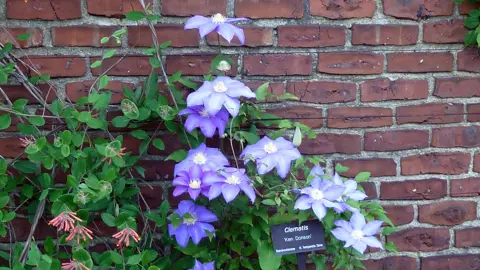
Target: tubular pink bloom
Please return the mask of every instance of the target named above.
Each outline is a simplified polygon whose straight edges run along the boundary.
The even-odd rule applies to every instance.
[[[80,263],[74,259],[67,263],[62,263],[62,269],[65,270],[91,270],[88,267],[81,263]]]
[[[89,229],[88,228],[81,225],[77,225],[71,230],[69,236],[65,239],[68,241],[73,240],[77,235],[77,243],[81,242],[80,241],[80,239],[84,239],[82,240],[86,241],[88,237],[88,239],[93,239],[92,236],[93,232]]]
[[[124,245],[128,247],[130,244],[130,237],[132,237],[135,242],[137,242],[141,239],[140,237],[133,229],[129,228],[126,228],[113,235],[112,237],[118,240],[116,244],[118,248],[119,247]]]
[[[75,227],[74,222],[75,224],[75,220],[81,222],[82,222],[82,219],[78,218],[74,212],[69,211],[65,211],[61,213],[58,216],[51,220],[48,224],[58,228],[57,229],[58,231],[62,230],[68,232],[74,228]]]
[[[29,138],[25,137],[26,138],[20,138],[21,144],[21,146],[25,148],[35,143],[35,140],[33,138]]]

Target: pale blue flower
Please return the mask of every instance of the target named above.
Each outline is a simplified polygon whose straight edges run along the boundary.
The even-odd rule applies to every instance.
[[[232,22],[249,20],[245,18],[225,18],[222,14],[218,13],[209,18],[207,17],[197,15],[187,20],[185,25],[185,29],[198,29],[200,34],[201,38],[205,37],[206,35],[215,30],[218,34],[226,39],[230,43],[234,36],[237,36],[241,44],[244,44],[245,38],[244,32],[242,29],[231,24]]]
[[[222,193],[226,203],[230,202],[236,198],[240,191],[243,191],[250,199],[253,204],[256,197],[255,192],[251,184],[252,181],[248,177],[245,173],[245,169],[230,168],[226,168],[222,170],[221,169],[220,173],[222,177],[218,178],[210,178],[206,179],[205,183],[210,185],[209,194],[209,199],[211,200],[217,197]]]
[[[195,149],[190,150],[186,159],[175,165],[174,173],[175,177],[180,171],[189,171],[190,168],[195,165],[199,165],[203,171],[216,171],[224,167],[229,165],[229,162],[225,156],[221,153],[219,149],[215,148],[208,148],[203,142],[200,146]]]
[[[202,264],[197,260],[195,260],[195,264],[193,268],[192,268],[188,270],[214,270],[214,262],[210,262],[208,263]]]
[[[217,114],[213,115],[206,112],[204,106],[193,106],[185,109],[179,112],[179,115],[183,115],[188,114],[188,118],[185,122],[185,127],[188,132],[192,132],[196,128],[200,128],[204,136],[211,139],[214,135],[216,130],[218,129],[218,135],[221,136],[224,134],[226,126],[228,122],[228,113],[225,109],[221,109]]]

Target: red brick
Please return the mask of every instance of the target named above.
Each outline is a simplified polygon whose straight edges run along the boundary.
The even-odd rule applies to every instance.
[[[473,170],[475,172],[480,172],[480,153],[476,153],[474,156],[474,162],[473,160],[474,164],[472,165],[474,165]]]
[[[384,79],[375,79],[366,81],[360,85],[361,97],[361,102],[370,102],[390,100],[407,100],[426,99],[428,96],[428,80],[411,80],[403,79],[391,80],[386,78]]]
[[[269,83],[269,87],[267,91],[269,93],[274,95],[279,96],[285,93],[285,84],[282,82],[267,82]],[[249,87],[251,90],[255,92],[258,87],[259,87],[268,81],[242,81],[245,85]],[[264,101],[266,102],[277,102],[277,99],[272,97],[273,98],[268,98]]]
[[[479,73],[480,71],[480,54],[477,49],[466,49],[457,53],[457,67],[458,71],[463,71]]]
[[[0,138],[0,152],[3,157],[8,158],[14,158],[23,153],[25,148],[21,146],[21,144],[20,137],[7,137],[5,138]]]
[[[365,199],[368,200],[377,199],[378,197],[375,184],[371,182],[363,182],[359,184],[361,185],[364,190],[365,193],[368,197]]]
[[[138,0],[87,0],[88,13],[93,15],[111,17],[119,18],[123,18],[125,14],[131,11],[143,11],[143,8]],[[146,4],[150,4],[151,6],[153,0],[144,0]]]
[[[480,178],[475,178],[471,177],[473,178],[456,179],[452,179],[450,183],[450,192],[452,197],[471,197],[480,196]]]
[[[273,29],[271,28],[262,27],[245,25],[246,26],[239,26],[244,30],[245,38],[245,43],[242,45],[236,37],[230,43],[222,37],[218,37],[219,35],[215,32],[210,33],[207,37],[207,43],[212,46],[218,46],[218,41],[220,38],[220,46],[237,46],[256,47],[273,46]]]
[[[8,43],[12,43],[15,48],[26,48],[39,47],[43,46],[43,35],[41,29],[35,28],[0,28],[0,43],[4,44]],[[17,37],[22,34],[26,34],[27,33],[31,36],[27,40],[23,41],[17,41]]]
[[[235,17],[246,17],[254,19],[261,18],[302,18],[304,13],[304,8],[302,0],[266,0],[262,1],[254,0],[235,0]]]
[[[161,14],[164,15],[181,16],[204,15],[212,15],[217,13],[226,14],[227,4],[227,0],[184,0],[180,1],[176,0],[162,0],[161,5]]]
[[[145,169],[145,179],[148,181],[169,181],[173,179],[174,165],[175,167],[176,162],[172,161],[156,160],[141,160],[137,163]]]
[[[353,128],[372,127],[391,126],[393,123],[393,119],[392,110],[389,108],[367,107],[338,107],[334,108],[329,108],[327,112],[328,114],[327,126],[330,128]]]
[[[71,0],[67,1],[63,0],[39,0],[26,2],[23,0],[6,0],[7,18],[11,19],[32,20],[38,19],[43,20],[65,20],[81,18],[81,7],[80,0]]]
[[[143,186],[139,189],[143,197],[144,201],[141,199],[139,199],[140,205],[141,206],[145,205],[145,203],[152,209],[157,208],[161,205],[164,199],[162,195],[163,190],[161,186],[154,186],[151,185],[147,186]]]
[[[380,186],[380,199],[385,200],[432,200],[441,198],[447,195],[447,184],[445,180],[437,179],[428,179],[426,180],[410,180],[387,182],[382,182]]]
[[[383,207],[389,217],[394,225],[397,226],[408,224],[412,222],[414,218],[414,210],[412,205],[384,205]]]
[[[428,130],[397,130],[395,131],[389,131],[367,132],[365,134],[364,143],[364,147],[366,151],[393,151],[413,149],[425,148],[429,146],[429,134]]]
[[[29,56],[28,61],[24,61],[29,65],[33,65],[36,70],[42,74],[48,74],[51,78],[60,77],[79,77],[85,75],[86,71],[86,60],[78,56]],[[27,68],[22,66],[23,70]],[[35,74],[32,70],[31,73]]]
[[[450,226],[462,224],[466,221],[472,220],[476,219],[477,211],[477,203],[470,201],[446,201],[424,205],[419,205],[419,222],[423,223],[427,223],[435,225],[443,225]]]
[[[415,20],[420,19],[426,19],[430,17],[439,16],[447,16],[453,14],[453,9],[454,5],[453,1],[435,0],[431,1],[429,0],[407,1],[387,0],[383,0],[384,14],[398,18],[411,19]]]
[[[285,106],[269,109],[268,108],[267,112],[275,115],[280,118],[291,119],[294,121],[299,122],[308,126],[312,128],[321,128],[323,125],[323,119],[321,118],[323,110],[318,108],[307,106],[303,106]]]
[[[480,126],[469,126],[467,127],[453,127],[437,128],[432,130],[432,146],[437,147],[449,148],[458,147],[470,148],[473,147],[480,147],[480,142],[478,139],[480,132]]]
[[[465,15],[472,11],[472,10],[476,10],[476,9],[480,8],[480,3],[477,3],[471,4],[470,1],[463,1],[463,3],[459,5],[459,12],[461,15]]]
[[[444,72],[453,70],[453,55],[450,53],[433,53],[415,52],[411,52],[407,53],[403,52],[404,53],[387,53],[387,71],[390,72],[415,73],[434,72]]]
[[[114,39],[110,39],[109,43],[101,44],[100,40],[104,37],[110,36],[120,28],[114,27],[104,27],[94,26],[83,25],[79,26],[56,27],[52,28],[52,38],[54,46],[79,47],[104,47],[102,46],[111,47],[116,47],[120,46]]]
[[[17,217],[11,221],[12,234],[15,235],[15,240],[18,241],[22,241],[22,242],[27,240],[30,232],[31,225],[28,219],[22,218]],[[44,240],[48,236],[55,238],[57,237],[57,232],[53,226],[48,225],[48,221],[45,219],[40,219],[38,223],[35,231],[34,236],[36,240]],[[11,241],[8,233],[6,237],[0,237],[0,242],[7,243]]]
[[[463,23],[463,19],[455,19],[453,20],[444,20],[436,22],[426,23],[424,25],[424,35],[423,40],[427,43],[463,43],[465,35],[468,32]]]
[[[215,57],[214,55],[168,55],[166,59],[166,72],[170,75],[180,70],[182,71],[182,75],[198,75],[200,76],[208,73],[212,62]],[[238,64],[237,56],[233,56],[228,56],[232,59],[233,63],[231,70],[226,74],[233,76],[237,74]]]
[[[70,82],[65,85],[65,89],[67,97],[69,97],[72,102],[76,102],[79,98],[84,97],[88,95],[93,84],[95,80],[88,80],[86,81]],[[111,103],[114,104],[119,104],[124,98],[123,93],[122,86],[126,87],[129,89],[133,89],[135,85],[132,83],[128,83],[120,81],[109,81],[108,85],[103,91],[108,90],[112,92]]]
[[[287,83],[287,92],[293,94],[298,97],[300,101],[304,102],[321,104],[330,103],[334,103],[354,101],[356,100],[356,84],[352,83],[348,83],[328,81],[295,81]]]
[[[244,56],[243,72],[247,75],[265,75],[269,76],[292,75],[310,75],[312,72],[312,59],[310,55],[282,54],[263,54],[261,55],[248,55]]]
[[[479,227],[475,227],[473,228],[461,229],[455,230],[455,247],[462,248],[476,247],[480,247],[480,229]]]
[[[29,92],[24,86],[20,85],[0,85],[0,87],[7,95],[12,102],[19,99],[27,99],[29,100],[28,104],[40,104]],[[42,98],[46,100],[49,103],[57,99],[56,89],[48,84],[40,84],[36,85],[42,94]]]
[[[278,46],[283,47],[318,47],[341,46],[345,44],[346,39],[344,27],[340,27],[324,25],[287,25],[278,27]]]
[[[463,104],[459,104],[447,103],[443,104],[439,103],[432,103],[428,104],[406,106],[398,107],[397,110],[397,124],[415,123],[424,124],[443,124],[448,123],[463,122]]]
[[[325,17],[331,19],[363,18],[367,17],[372,18],[376,8],[375,1],[371,0],[345,1],[343,0],[309,0],[310,7],[310,11],[311,15]]]
[[[405,256],[394,256],[378,259],[372,259],[364,261],[365,269],[372,270],[417,270],[417,262],[416,258]]]
[[[480,83],[480,79],[476,78],[465,78],[453,77],[451,78],[436,78],[435,83],[435,88],[433,94],[435,96],[443,98],[456,97],[462,97],[466,98],[469,97],[480,97],[480,89],[478,86]]]
[[[339,160],[335,161],[335,163],[340,163],[340,164],[349,168],[347,172],[341,174],[342,176],[347,177],[354,177],[360,172],[370,172],[372,177],[391,176],[396,176],[396,167],[397,165],[393,159],[385,158],[376,158],[374,159],[361,159]]]
[[[184,26],[180,24],[161,24],[155,26],[155,30],[159,44],[169,41],[171,41],[170,47],[198,47],[200,38],[197,30],[184,30]],[[133,26],[128,28],[128,42],[130,47],[150,47],[153,45],[153,41],[150,27],[146,26]]]
[[[467,120],[470,122],[480,122],[480,104],[467,104],[467,111],[468,115],[467,116]]]
[[[151,71],[151,67],[147,56],[126,56],[124,57],[116,56],[111,58],[104,60],[101,67],[92,69],[92,74],[97,76],[102,74],[108,70],[107,74],[115,76],[145,76],[149,75]],[[101,59],[97,57],[92,57],[90,61],[92,63],[96,61]]]
[[[450,175],[467,173],[470,162],[470,153],[452,152],[454,153],[431,153],[411,156],[402,158],[401,161],[402,175],[432,174],[446,174]]]
[[[307,155],[328,154],[340,153],[345,154],[356,154],[361,152],[361,136],[353,134],[343,134],[323,133],[319,133],[315,139],[304,139],[299,149],[302,153]]]
[[[383,71],[383,67],[384,59],[383,55],[379,54],[356,52],[347,52],[343,53],[319,53],[317,70],[320,72],[330,74],[358,75],[369,74],[381,74]]]
[[[421,269],[424,270],[471,270],[480,269],[480,255],[476,254],[469,255],[449,255],[426,257],[421,257]]]
[[[176,134],[171,133],[173,134],[168,133],[170,134],[165,134],[157,136],[159,138],[164,141],[165,148],[164,150],[160,150],[155,147],[151,144],[148,150],[148,153],[152,155],[167,155],[182,148],[185,149],[186,145],[182,145],[180,137]]]
[[[389,45],[413,45],[417,43],[419,28],[415,25],[395,25],[373,24],[353,24],[351,29],[352,33],[352,41],[351,41],[353,45],[382,45],[380,46]]]
[[[398,251],[426,252],[438,251],[448,249],[449,245],[450,235],[448,228],[410,228],[412,229],[407,229],[397,232],[392,233],[391,235],[387,236],[387,241],[392,241],[397,247]]]

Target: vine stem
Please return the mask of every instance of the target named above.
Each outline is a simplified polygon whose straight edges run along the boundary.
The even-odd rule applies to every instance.
[[[42,199],[41,201],[40,199],[39,205],[36,211],[32,225],[26,242],[24,248],[21,253],[19,260],[23,265],[25,265],[26,255],[28,250],[34,233],[38,224],[40,218],[43,214],[45,206],[46,199]]]

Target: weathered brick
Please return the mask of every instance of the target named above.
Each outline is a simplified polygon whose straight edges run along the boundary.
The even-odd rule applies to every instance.
[[[467,120],[470,122],[480,122],[480,104],[468,104],[467,107]]]
[[[416,19],[426,19],[430,17],[439,16],[445,16],[452,15],[453,11],[454,3],[449,1],[439,0],[435,0],[431,1],[429,0],[407,1],[387,0],[383,0],[384,14],[398,18],[418,20]]]
[[[393,124],[393,119],[392,110],[389,108],[367,107],[338,107],[334,108],[329,108],[327,112],[328,116],[327,125],[330,128],[351,128],[374,127],[389,126]]]
[[[139,189],[145,201],[141,200],[139,200],[139,204],[142,208],[146,202],[147,206],[148,204],[148,207],[154,209],[154,208],[158,208],[162,203],[164,199],[162,195],[163,190],[161,186],[157,186],[149,185],[147,186],[143,186]]]
[[[361,185],[364,190],[364,192],[367,196],[366,200],[370,200],[379,198],[377,193],[375,184],[371,182],[363,182],[359,184]]]
[[[369,18],[373,17],[376,7],[375,1],[371,0],[345,1],[341,0],[309,0],[310,7],[310,11],[311,15],[325,17],[331,19],[363,18],[369,17]]]
[[[170,47],[198,47],[200,38],[197,30],[184,30],[184,26],[180,24],[161,24],[155,26],[155,32],[157,36],[158,43],[161,44],[171,40]],[[150,27],[146,26],[133,26],[128,28],[128,42],[130,47],[151,47],[153,44],[153,39],[152,34]]]
[[[421,257],[421,269],[424,270],[473,270],[480,269],[480,255],[476,254],[469,255],[447,255],[427,257]]]
[[[470,153],[452,152],[450,153],[430,153],[405,157],[401,159],[401,163],[402,175],[432,174],[446,174],[451,175],[467,173],[470,162]]]
[[[456,97],[465,97],[463,98],[472,97],[480,97],[480,89],[478,86],[480,83],[480,79],[476,78],[468,78],[452,77],[450,78],[436,78],[435,83],[435,88],[433,94],[435,96],[443,98]]]
[[[333,52],[335,53],[319,53],[317,70],[320,72],[330,74],[360,75],[369,74],[381,74],[383,71],[384,56],[380,54],[367,53],[361,52],[351,52],[339,53]]]
[[[461,15],[465,15],[472,11],[472,10],[476,10],[476,9],[480,8],[480,3],[470,3],[470,1],[462,1],[464,2],[460,4],[458,8],[459,12]]]
[[[111,35],[120,28],[114,27],[86,25],[79,26],[55,27],[51,29],[53,44],[54,46],[77,47],[104,47],[102,46],[111,47],[116,47],[120,46],[114,39],[110,39],[109,43],[103,44],[100,42],[103,37],[111,36]]]
[[[383,79],[368,80],[360,85],[361,97],[361,102],[370,102],[390,100],[409,100],[424,99],[428,97],[428,81],[424,80],[411,80],[403,79],[391,80],[387,78]]]
[[[285,93],[285,84],[282,82],[268,82],[269,86],[267,92],[274,95],[279,96]],[[242,81],[245,85],[249,87],[252,91],[254,91],[263,84],[267,82],[267,81]],[[270,98],[266,98],[265,102],[275,102],[279,101],[275,98],[274,97]]]
[[[12,102],[13,102],[19,99],[26,99],[29,101],[28,104],[40,104],[29,92],[24,86],[20,85],[0,85],[0,87],[7,95]],[[49,103],[53,101],[57,98],[56,89],[52,86],[48,84],[38,84],[37,87],[42,94],[42,98],[49,102]]]
[[[424,34],[423,38],[424,42],[429,43],[463,43],[467,30],[463,23],[463,19],[456,19],[452,20],[444,20],[436,22],[424,23]]]
[[[318,47],[341,46],[345,44],[346,39],[344,27],[340,27],[325,25],[287,25],[278,27],[278,46],[285,47]]]
[[[397,164],[393,159],[385,158],[375,158],[373,159],[358,159],[340,160],[336,160],[335,163],[339,163],[349,168],[347,172],[341,174],[342,176],[347,177],[354,177],[360,172],[370,172],[372,177],[391,176],[396,176],[396,168]]]
[[[67,96],[72,102],[76,102],[79,98],[88,96],[91,88],[95,80],[85,80],[87,81],[70,82],[65,85],[65,91]],[[129,89],[133,89],[135,85],[132,83],[128,83],[120,81],[111,80],[108,85],[103,91],[108,90],[112,92],[111,103],[114,104],[119,104],[124,98],[123,93],[122,86],[126,87]]]
[[[174,165],[175,167],[176,162],[172,161],[156,160],[140,160],[137,164],[145,169],[145,180],[150,181],[168,181],[173,179]],[[133,176],[140,177],[135,175]]]
[[[340,153],[345,154],[356,154],[361,152],[361,136],[353,134],[341,134],[323,133],[319,133],[315,139],[305,139],[299,148],[302,153],[307,155],[326,154]]]
[[[352,33],[352,41],[351,41],[353,45],[383,45],[381,46],[390,45],[396,45],[400,46],[405,45],[413,45],[417,43],[418,35],[419,31],[418,26],[414,25],[400,25],[370,24],[353,24],[351,29]]]
[[[387,241],[392,241],[397,247],[398,251],[426,252],[438,251],[448,249],[449,245],[450,235],[448,228],[410,228],[412,229],[407,229],[397,232],[392,233],[391,235],[387,236]]]
[[[5,138],[0,138],[0,152],[3,157],[8,158],[14,158],[23,153],[24,153],[24,149],[21,145],[20,137],[7,137]]]
[[[156,136],[159,138],[164,142],[165,148],[164,150],[160,150],[155,147],[151,144],[148,150],[148,154],[155,155],[162,155],[169,154],[180,149],[185,148],[185,145],[182,144],[180,138],[177,134],[171,133],[167,134]]]
[[[76,19],[81,17],[81,7],[80,0],[73,0],[69,1],[59,0],[39,0],[26,2],[23,0],[10,0],[6,2],[7,14],[7,18],[11,19],[32,20],[40,19],[41,20],[63,20]]]
[[[452,179],[450,183],[450,193],[452,197],[469,197],[480,196],[480,178],[479,178],[471,177],[473,178],[456,179]]]
[[[215,57],[214,55],[168,55],[166,59],[166,72],[170,75],[180,70],[182,71],[182,75],[203,75],[208,73],[212,62]],[[233,63],[230,71],[225,74],[232,76],[237,75],[238,64],[237,56],[229,56]]]
[[[390,72],[414,73],[435,72],[447,72],[453,70],[453,55],[450,53],[436,53],[414,52],[404,52],[400,53],[387,53],[387,71]]]
[[[12,220],[10,228],[12,229],[12,234],[14,234],[16,241],[26,241],[28,238],[31,226],[30,222],[25,218],[21,218],[17,217]],[[57,237],[57,233],[56,229],[52,226],[48,225],[48,222],[44,219],[40,219],[34,234],[35,240],[44,240],[48,236],[53,238]],[[6,237],[0,237],[0,243],[7,243],[12,241],[7,233]]]
[[[108,70],[107,74],[115,76],[145,76],[149,75],[151,71],[151,67],[147,56],[136,56],[135,55],[122,57],[118,56],[103,60],[101,67],[91,69],[93,75],[97,76],[102,74]],[[94,61],[101,60],[101,58],[93,57],[89,61],[93,63]]]
[[[162,0],[161,5],[161,14],[164,15],[181,16],[204,15],[212,15],[217,13],[226,14],[227,2],[226,0],[184,0],[180,1],[176,0]]]
[[[79,77],[85,75],[86,71],[86,60],[79,56],[29,56],[26,63],[33,66],[36,70],[42,74],[48,74],[51,78],[58,77]],[[29,68],[21,65],[23,70],[27,70],[31,68]]]
[[[480,172],[480,153],[476,153],[474,156],[474,162],[473,160],[474,164],[473,171],[478,172]]]
[[[280,54],[264,54],[262,55],[248,55],[244,56],[243,72],[247,75],[265,75],[269,76],[292,75],[310,75],[312,71],[312,57],[308,55]]]
[[[414,210],[412,205],[384,205],[383,207],[389,217],[394,225],[397,226],[408,224],[412,222],[414,218]]]
[[[319,128],[323,126],[323,119],[318,116],[322,116],[322,109],[317,108],[308,106],[283,106],[275,108],[269,109],[268,108],[267,112],[275,115],[281,118],[287,119],[291,119],[306,125],[312,128]]]
[[[449,226],[461,224],[467,221],[476,219],[477,212],[476,210],[477,206],[477,202],[467,201],[445,201],[441,202],[418,206],[419,216],[419,222],[423,223],[427,223],[435,225],[444,225]]]
[[[335,103],[344,102],[355,101],[356,97],[356,86],[354,83],[350,83],[327,81],[297,81],[293,82],[289,82],[287,85],[287,92],[293,94],[298,97],[300,101],[304,102],[321,104],[330,103]]]
[[[432,146],[437,147],[449,148],[456,147],[466,147],[464,148],[478,147],[480,146],[480,142],[478,139],[480,132],[480,126],[470,126],[466,127],[451,127],[437,128],[432,130]]]
[[[393,151],[413,149],[425,148],[429,146],[429,134],[428,130],[397,130],[395,131],[386,131],[370,132],[366,132],[364,136],[364,149],[367,151]]]
[[[26,48],[39,47],[43,46],[43,35],[41,30],[37,28],[0,28],[0,44],[12,43],[15,48]],[[20,41],[15,38],[22,34],[29,34],[30,36],[26,41]]]
[[[362,262],[365,264],[365,269],[372,270],[417,270],[417,262],[416,258],[405,256],[394,256],[378,259],[371,259]]]
[[[302,18],[304,14],[303,0],[266,0],[262,1],[254,0],[235,0],[235,17],[246,17],[254,19],[263,18]]]
[[[462,248],[476,247],[480,247],[480,228],[478,227],[473,227],[475,228],[471,228],[461,229],[455,230],[455,247]]]
[[[218,37],[219,35],[215,32],[210,33],[207,37],[207,43],[212,46],[218,46],[218,42],[220,39],[220,46],[239,46],[254,47],[273,46],[273,29],[271,28],[246,25],[244,26],[239,26],[244,30],[245,38],[245,43],[242,45],[238,39],[238,38],[234,37],[230,43],[222,37]]]
[[[432,200],[441,198],[447,195],[447,184],[445,180],[437,179],[428,179],[426,180],[410,180],[400,181],[386,182],[382,182],[380,186],[380,199],[385,200]]]
[[[424,124],[443,124],[448,123],[463,122],[463,104],[445,103],[446,104],[438,103],[416,105],[397,107],[397,124],[415,123]]]
[[[466,49],[462,51],[457,53],[457,68],[459,71],[463,71],[479,73],[480,71],[480,54],[477,49]]]
[[[88,13],[93,15],[110,17],[123,18],[125,14],[131,11],[143,11],[143,8],[138,0],[87,0]],[[151,6],[153,0],[144,0],[145,4],[150,4]]]

